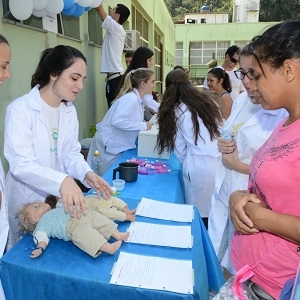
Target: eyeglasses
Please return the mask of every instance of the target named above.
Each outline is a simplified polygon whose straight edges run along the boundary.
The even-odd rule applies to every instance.
[[[250,71],[246,72],[242,69],[237,69],[239,70],[234,71],[236,77],[241,80],[245,80],[244,79],[246,75],[250,80],[254,80],[254,77],[253,70],[248,70]]]
[[[235,57],[230,57],[229,55],[229,57],[232,63],[233,62],[235,64],[239,63],[238,62],[238,59],[233,58]]]

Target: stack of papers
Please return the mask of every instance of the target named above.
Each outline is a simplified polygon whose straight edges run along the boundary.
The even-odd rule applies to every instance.
[[[109,283],[113,284],[148,289],[163,290],[186,294],[193,294],[193,288],[194,282],[192,264],[192,260],[178,260],[132,254],[121,252],[117,262],[114,267],[112,277]]]
[[[189,294],[193,294],[194,278],[192,266],[192,260],[180,260],[126,253],[122,251],[112,271],[112,277],[110,283],[113,284],[147,289],[164,290],[178,293]],[[155,224],[143,222],[132,222],[128,229],[130,236],[126,242],[160,246],[184,248],[192,248],[193,242],[193,237],[191,233],[191,225],[182,225],[178,224],[174,225]],[[142,199],[137,208],[136,214],[145,217],[180,222],[191,223],[194,216],[193,205],[172,204],[145,198]]]
[[[153,224],[141,222],[133,222],[129,227],[127,231],[131,232],[127,242],[152,245],[173,247],[186,248],[192,248],[192,241],[191,226],[180,226]]]
[[[179,222],[192,222],[194,217],[193,206],[184,204],[177,204],[169,203],[153,200],[146,198],[142,198],[142,199],[137,208],[136,215],[138,215],[151,218],[160,219]]]

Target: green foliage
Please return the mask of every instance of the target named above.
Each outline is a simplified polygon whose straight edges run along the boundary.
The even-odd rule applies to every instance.
[[[183,19],[185,14],[190,13],[195,13],[200,12],[200,9],[203,4],[204,6],[205,0],[178,0],[165,0],[166,5],[168,8],[171,15],[174,20],[181,20]]]
[[[233,7],[233,0],[169,0],[165,0],[166,6],[167,6],[174,21],[183,19],[185,14],[190,13],[195,13],[200,12],[200,10],[203,5],[207,5],[211,8],[211,12],[228,12],[232,15]],[[281,21],[293,19],[300,19],[300,0],[260,0],[260,12],[259,21],[264,22]]]
[[[298,20],[300,19],[300,4],[299,0],[288,0],[290,1],[282,0],[261,0],[260,5],[260,21],[264,22],[267,21],[281,21],[293,19]]]

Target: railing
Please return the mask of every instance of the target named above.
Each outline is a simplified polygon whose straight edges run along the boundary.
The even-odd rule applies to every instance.
[[[209,70],[210,69],[208,65],[193,65],[189,67],[190,74],[190,78],[193,79],[204,79],[206,77]]]

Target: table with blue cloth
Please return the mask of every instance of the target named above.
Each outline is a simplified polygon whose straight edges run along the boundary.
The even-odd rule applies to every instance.
[[[224,282],[224,278],[206,230],[198,211],[194,208],[194,218],[192,225],[193,245],[192,249],[187,249],[146,245],[123,242],[121,248],[113,256],[103,252],[98,258],[93,258],[69,242],[56,239],[51,239],[49,244],[43,255],[35,259],[30,259],[30,254],[34,245],[31,234],[27,235],[2,257],[1,266],[1,278],[7,300],[30,299],[70,299],[74,300],[95,299],[111,299],[115,300],[122,299],[138,300],[143,299],[199,299],[207,300],[209,296],[209,289],[218,290]],[[109,284],[114,263],[118,260],[120,251],[131,253],[177,259],[192,260],[194,272],[194,294],[182,294],[164,291],[136,288]],[[136,182],[126,183],[125,187],[118,196],[127,203],[130,209],[136,208],[142,197],[173,203],[184,203],[181,165],[172,153],[170,160],[158,159],[165,162],[171,171],[165,174],[145,175],[139,174]],[[136,149],[124,152],[118,160],[103,176],[111,185],[113,170],[120,163],[137,156]],[[159,224],[175,224],[170,221],[153,219],[137,216],[136,221],[149,222]],[[129,226],[130,222],[119,222],[118,230],[124,232]]]

